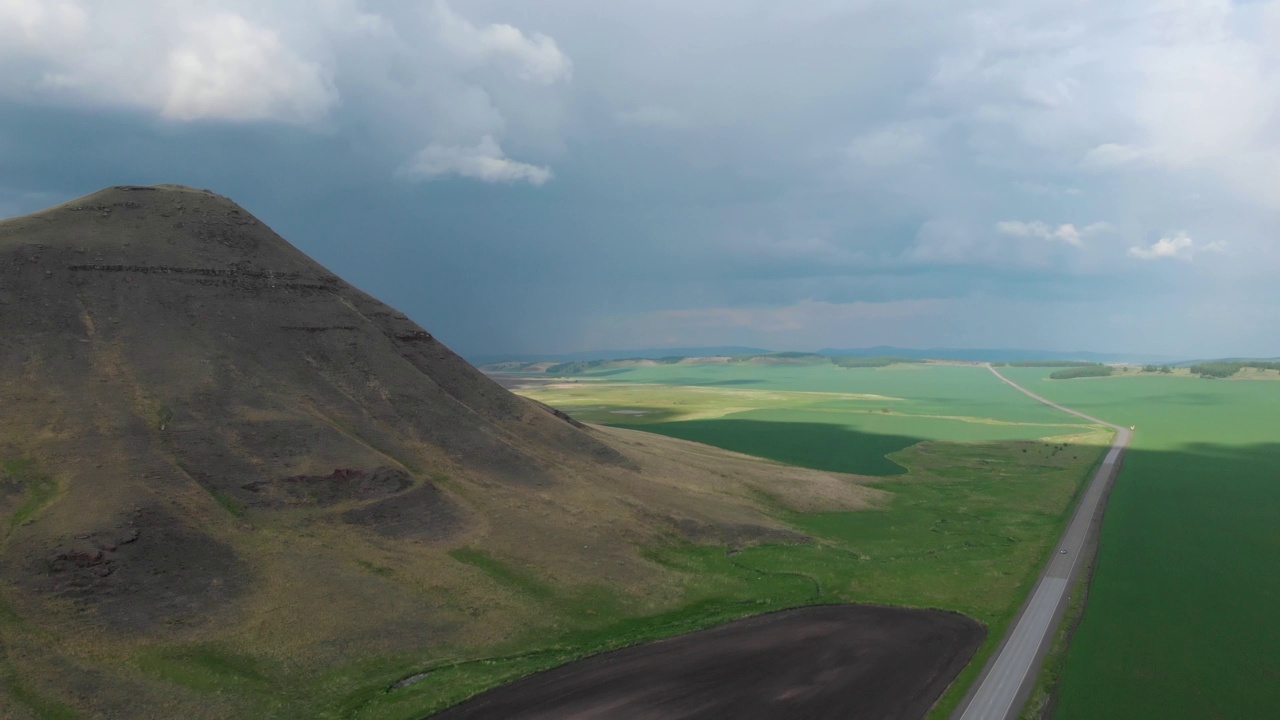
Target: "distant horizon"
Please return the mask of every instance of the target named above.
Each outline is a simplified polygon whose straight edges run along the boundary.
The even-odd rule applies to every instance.
[[[882,353],[886,356],[907,352],[912,359],[950,359],[944,357],[934,358],[926,357],[926,353],[953,354],[1006,354],[1024,356],[1026,360],[1060,360],[1087,359],[1101,362],[1158,363],[1177,363],[1229,359],[1270,360],[1280,356],[1220,355],[1168,355],[1149,353],[1106,352],[1083,350],[1043,350],[1031,348],[995,347],[910,347],[874,345],[865,347],[772,348],[720,346],[690,347],[685,346],[582,350],[563,352],[460,353],[464,358],[478,363],[493,364],[501,362],[567,361],[646,359],[656,359],[666,353],[665,357],[704,357],[796,352],[830,356],[845,352],[868,356],[872,353]]]

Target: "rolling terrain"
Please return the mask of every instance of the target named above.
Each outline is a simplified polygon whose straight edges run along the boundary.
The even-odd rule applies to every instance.
[[[504,377],[524,394],[591,421],[708,443],[802,466],[869,475],[867,485],[887,494],[879,512],[813,513],[794,516],[793,525],[818,540],[813,546],[757,546],[729,558],[701,548],[673,548],[661,553],[665,561],[696,569],[704,578],[730,577],[736,566],[792,576],[796,582],[787,590],[795,603],[805,602],[803,578],[809,578],[808,602],[866,602],[898,606],[943,608],[983,621],[989,632],[975,659],[929,714],[929,718],[949,718],[1000,642],[1054,550],[1083,489],[1111,443],[1112,430],[1039,403],[1003,383],[984,366],[912,363],[848,368],[831,364],[673,363],[598,370],[548,382],[529,383],[527,377]]]
[[[690,443],[581,424],[543,405],[512,395],[465,363],[422,328],[319,266],[233,202],[206,191],[162,186],[112,188],[46,211],[0,223],[0,548],[0,716],[20,718],[127,717],[415,717],[496,684],[582,655],[777,608],[754,587],[712,588],[653,548],[732,548],[814,542],[791,521],[794,513],[853,512],[882,503],[884,495],[854,476],[786,467]]]
[[[1280,551],[1274,529],[1278,510],[1275,477],[1279,398],[1275,370],[1267,360],[1200,363],[1211,371],[1226,365],[1222,378],[1188,368],[1113,366],[1111,376],[1052,380],[1057,363],[1027,361],[999,370],[1033,392],[1107,422],[1138,427],[1110,503],[1092,581],[1075,588],[1067,625],[1061,630],[1024,718],[1152,717],[1156,718],[1260,717],[1277,706],[1278,626],[1268,603],[1276,594],[1275,573],[1262,572]],[[585,373],[530,385],[520,391],[592,421],[618,424],[729,447],[750,447],[759,454],[812,467],[836,468],[910,482],[910,489],[887,482],[873,483],[913,509],[941,514],[977,497],[978,487],[968,486],[969,495],[918,495],[933,482],[916,480],[923,458],[958,472],[965,465],[955,441],[976,430],[990,440],[1015,440],[1020,432],[1047,432],[1049,420],[1032,408],[1010,402],[974,381],[986,372],[967,367],[906,365],[852,369],[820,365],[759,367],[686,363],[641,365]],[[852,596],[894,603],[920,603],[905,586],[883,580],[911,575],[906,564],[886,567],[877,585]],[[964,610],[988,623],[996,637],[1003,626],[994,605]],[[906,507],[894,504],[879,531],[908,527]],[[898,538],[907,547],[935,547],[924,534]],[[959,607],[955,600],[934,597],[938,607]],[[937,566],[931,577],[948,578],[948,570]],[[832,524],[844,532],[863,523]]]

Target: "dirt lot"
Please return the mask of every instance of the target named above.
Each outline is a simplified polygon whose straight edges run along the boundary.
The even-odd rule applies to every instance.
[[[764,615],[656,643],[616,651],[541,673],[492,691],[435,716],[433,720],[538,720],[734,718],[738,720],[826,719],[891,720],[922,718],[982,642],[986,630],[975,621],[953,613],[861,606],[818,606]]]

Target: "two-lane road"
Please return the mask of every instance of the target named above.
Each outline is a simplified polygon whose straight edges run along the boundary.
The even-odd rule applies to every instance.
[[[1052,402],[1019,386],[988,365],[988,369],[1002,381],[1041,403],[1115,430],[1117,434],[1112,446],[1081,500],[1048,565],[997,652],[990,660],[974,687],[954,715],[952,720],[1015,720],[1033,689],[1042,663],[1067,607],[1070,591],[1083,568],[1082,557],[1095,540],[1107,496],[1131,437],[1131,431]]]

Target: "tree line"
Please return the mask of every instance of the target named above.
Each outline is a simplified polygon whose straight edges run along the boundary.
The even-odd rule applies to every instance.
[[[840,367],[847,368],[871,368],[884,367],[895,364],[919,364],[924,362],[923,360],[897,357],[836,357],[831,359],[831,362]]]
[[[1099,363],[1087,361],[1057,360],[1025,360],[1002,363],[992,363],[996,366],[1022,367],[1041,368],[1060,368],[1087,367],[1098,366]]]
[[[1113,367],[1107,365],[1097,364],[1088,364],[1090,365],[1075,366],[1053,372],[1049,376],[1050,379],[1060,380],[1093,377],[1104,377],[1112,375],[1114,371]]]
[[[1215,378],[1226,378],[1234,375],[1244,368],[1251,368],[1263,370],[1275,370],[1280,371],[1280,362],[1274,361],[1215,361],[1192,365],[1190,369],[1192,373],[1206,379]]]

